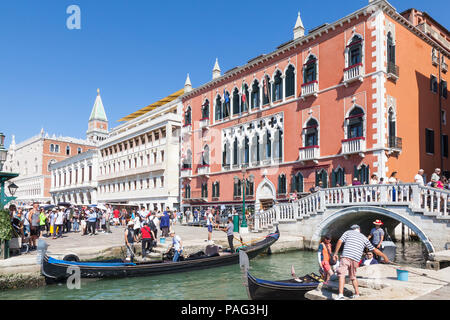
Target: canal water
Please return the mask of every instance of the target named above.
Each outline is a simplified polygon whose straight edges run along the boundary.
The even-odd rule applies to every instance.
[[[82,280],[80,289],[68,289],[66,284],[56,284],[34,289],[19,289],[0,292],[0,300],[12,299],[29,300],[112,300],[116,299],[143,300],[216,300],[247,299],[247,293],[243,285],[239,265],[228,266],[203,270],[174,274],[124,279]],[[280,280],[290,278],[292,264],[297,275],[302,275],[313,272],[318,273],[317,253],[310,251],[294,251],[296,252],[280,253],[269,255],[261,255],[250,261],[251,272],[254,276],[270,280]],[[404,265],[416,267],[424,267],[426,259],[424,255],[424,248],[420,242],[408,242],[404,245],[397,243],[397,254],[395,262]]]

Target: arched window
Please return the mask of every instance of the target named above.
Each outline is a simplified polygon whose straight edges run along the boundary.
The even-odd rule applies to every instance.
[[[80,147],[78,147],[77,152],[79,154],[83,153],[82,152],[82,148]]]
[[[347,138],[351,139],[352,138],[363,137],[364,132],[363,123],[364,112],[361,108],[357,107],[354,107],[352,111],[350,113],[348,118]]]
[[[395,44],[390,31],[387,35],[387,60],[388,64],[394,64],[395,66]]]
[[[66,155],[70,155],[70,153],[71,149],[69,145],[67,145],[66,148]]]
[[[185,187],[185,198],[188,199],[191,197],[191,191],[190,184],[186,184]]]
[[[207,183],[202,183],[201,188],[201,194],[202,198],[207,198],[208,196],[208,190]]]
[[[292,175],[291,182],[291,192],[303,192],[303,176],[299,171],[296,175]]]
[[[222,165],[224,166],[228,165],[227,160],[227,147],[226,143],[223,147],[222,156]]]
[[[206,99],[202,106],[202,119],[209,119],[209,101],[210,100]]]
[[[212,188],[212,197],[214,198],[218,198],[220,195],[220,185],[218,181],[217,181],[213,183]]]
[[[260,106],[260,93],[259,83],[256,79],[253,83],[252,87],[251,100],[251,107],[252,109],[261,107]]]
[[[237,165],[238,163],[238,141],[236,137],[233,143],[233,165]]]
[[[278,178],[278,194],[285,194],[287,193],[286,182],[286,176],[285,174],[281,174]]]
[[[295,68],[291,65],[290,64],[286,71],[285,84],[285,96],[288,97],[295,95]]]
[[[219,94],[216,99],[215,108],[215,119],[217,120],[221,120],[223,117],[222,102],[221,97]]]
[[[244,140],[244,158],[243,160],[244,164],[248,164],[249,162],[249,140],[247,136],[246,136]]]
[[[267,159],[271,158],[271,150],[272,152],[271,147],[271,135],[269,131],[267,129],[266,134],[266,159]]]
[[[283,153],[283,132],[280,128],[278,131],[278,157],[280,161],[281,161]]]
[[[305,133],[305,147],[316,146],[318,145],[318,124],[316,120],[314,119],[310,119],[307,123],[305,129],[304,127]]]
[[[54,144],[50,144],[50,152],[53,152],[51,153],[55,152],[55,148]]]
[[[230,114],[231,107],[230,106],[230,95],[228,91],[225,91],[224,96],[224,100],[223,113],[222,118],[225,118],[229,116]]]
[[[396,133],[396,121],[394,112],[392,108],[390,108],[388,114],[388,125],[389,143],[389,147],[395,147]]]
[[[242,194],[242,182],[239,178],[235,177],[234,180],[234,188],[233,193],[234,197],[240,197]]]
[[[304,64],[303,69],[303,83],[309,83],[317,80],[317,60],[315,56],[314,55],[310,55],[306,63]]]
[[[273,88],[273,101],[277,101],[282,100],[282,95],[283,85],[282,81],[281,72],[278,70],[275,75],[274,79]]]
[[[270,103],[271,89],[270,78],[267,74],[264,78],[263,83],[263,105],[268,104]]]
[[[202,155],[202,159],[201,164],[204,165],[209,165],[210,163],[209,155],[210,157],[209,147],[207,144],[204,148]]]
[[[328,186],[328,178],[327,171],[324,169],[319,170],[321,171],[316,171],[316,186],[319,186],[320,181],[321,183],[321,187],[323,188],[327,188]]]
[[[349,66],[353,66],[362,62],[362,38],[358,35],[354,35],[349,45],[347,46],[348,50],[348,62]]]
[[[241,94],[241,112],[245,112],[248,111],[249,95],[248,86],[247,84],[243,84],[243,88],[242,86],[243,91]]]
[[[50,168],[51,164],[56,163],[56,160],[55,159],[51,159],[48,163],[48,167],[47,168],[48,172],[50,172]]]
[[[354,166],[354,178],[357,178],[361,183],[362,184],[369,184],[369,181],[370,169],[369,165],[362,164],[359,168],[356,166]]]
[[[345,169],[341,168],[337,168],[339,169],[332,171],[331,178],[331,187],[334,187],[345,186]]]
[[[239,114],[240,112],[240,100],[239,91],[236,87],[233,92],[233,115]]]
[[[183,165],[182,168],[185,169],[191,169],[192,167],[192,154],[191,150],[187,150],[186,156],[183,161]]]
[[[189,105],[185,113],[185,125],[190,125],[191,123],[191,108]]]

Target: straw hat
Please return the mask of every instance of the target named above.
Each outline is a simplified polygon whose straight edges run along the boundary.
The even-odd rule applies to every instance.
[[[373,224],[378,225],[383,225],[382,221],[378,219],[377,220],[373,222]]]

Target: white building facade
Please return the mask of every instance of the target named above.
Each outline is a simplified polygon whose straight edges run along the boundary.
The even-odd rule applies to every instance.
[[[61,202],[67,202],[78,205],[97,204],[97,187],[98,157],[98,149],[92,149],[75,156],[59,162],[50,164],[51,182],[51,187],[50,192],[53,204],[57,204]]]
[[[144,108],[140,115],[111,130],[108,137],[99,144],[98,176],[98,187],[97,198],[99,203],[120,204],[129,204],[143,206],[149,210],[163,210],[168,206],[172,208],[179,208],[179,136],[181,124],[181,103],[178,98],[174,99],[169,97],[160,101],[158,107],[151,110]],[[161,101],[171,101],[161,105]]]

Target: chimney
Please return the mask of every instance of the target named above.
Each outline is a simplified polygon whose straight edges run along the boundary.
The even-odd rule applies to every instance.
[[[296,22],[296,23],[293,30],[294,36],[294,40],[295,40],[304,36],[305,29],[304,27],[300,16],[300,12],[298,12],[298,16]]]

